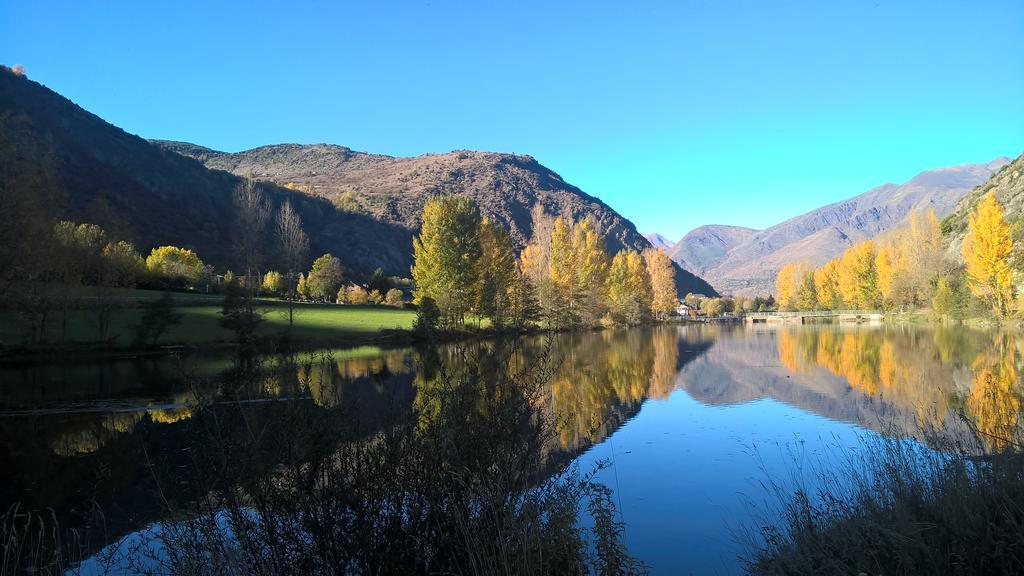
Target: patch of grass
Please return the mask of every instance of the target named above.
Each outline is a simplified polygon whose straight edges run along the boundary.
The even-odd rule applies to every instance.
[[[414,311],[380,306],[369,306],[314,304],[296,304],[293,333],[296,338],[325,341],[368,337],[385,330],[411,330],[415,315]],[[185,300],[176,310],[181,316],[181,323],[168,329],[160,339],[159,344],[199,345],[232,341],[234,335],[219,325],[221,306],[217,305],[195,304],[195,300]],[[69,310],[67,321],[66,337],[62,337],[62,314],[55,310],[48,321],[47,340],[52,343],[66,342],[80,344],[98,342],[98,331],[95,311],[88,309]],[[143,309],[133,306],[117,309],[112,314],[110,334],[116,335],[115,345],[128,346],[134,340]],[[260,334],[270,334],[285,330],[288,325],[287,307],[282,303],[264,299],[260,306],[264,321],[260,329]],[[24,326],[15,314],[3,311],[0,315],[0,346],[15,346],[24,341]],[[153,293],[159,296],[160,292],[138,291],[145,293],[134,297],[150,298]],[[179,294],[175,293],[174,298],[179,302]]]

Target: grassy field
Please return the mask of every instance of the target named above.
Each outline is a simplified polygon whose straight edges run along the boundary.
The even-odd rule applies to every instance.
[[[296,304],[293,336],[299,339],[325,341],[355,340],[368,338],[384,330],[397,329],[410,330],[416,315],[413,311],[381,306],[366,306],[319,304]],[[172,327],[161,337],[159,344],[199,345],[232,341],[233,334],[219,326],[221,296],[214,295],[186,294],[174,293],[173,298],[181,305],[175,309],[181,314],[181,324]],[[48,341],[52,343],[68,342],[81,344],[95,342],[99,339],[95,311],[87,309],[70,310],[67,321],[66,338],[62,335],[62,314],[55,310],[48,320]],[[133,305],[142,300],[161,297],[161,292],[133,290],[124,293],[126,307],[114,311],[110,333],[117,335],[115,345],[126,346],[133,342],[143,311]],[[283,303],[265,299],[260,306],[264,321],[260,331],[265,335],[287,329],[287,308]],[[0,346],[16,346],[24,342],[24,326],[16,315],[4,312],[0,317]]]

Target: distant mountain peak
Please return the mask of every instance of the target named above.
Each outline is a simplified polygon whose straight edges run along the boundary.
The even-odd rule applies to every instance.
[[[987,180],[1011,160],[1003,156],[988,162],[944,167],[923,171],[901,184],[883,184],[856,196],[832,203],[759,231],[744,228],[713,225],[698,227],[678,242],[669,255],[682,266],[706,278],[721,292],[743,294],[766,294],[774,291],[774,275],[787,262],[805,260],[817,266],[836,256],[856,241],[872,238],[902,223],[912,210],[933,209],[940,218],[951,213],[964,196]]]
[[[659,233],[646,233],[642,235],[656,248],[667,251],[671,250],[675,243]]]

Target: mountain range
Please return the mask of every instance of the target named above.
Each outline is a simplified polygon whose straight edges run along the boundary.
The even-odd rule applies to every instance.
[[[517,247],[522,248],[532,235],[532,212],[537,205],[548,215],[592,220],[612,253],[623,248],[642,250],[651,246],[632,223],[598,199],[588,195],[530,156],[472,151],[458,151],[407,158],[370,154],[330,144],[265,146],[237,153],[222,152],[189,143],[145,140],[112,125],[42,85],[0,67],[0,167],[16,165],[18,170],[50,174],[63,199],[58,216],[92,222],[117,230],[143,250],[166,243],[195,249],[204,260],[221,268],[235,264],[232,248],[234,213],[231,196],[244,175],[260,180],[275,205],[291,199],[302,217],[311,240],[311,258],[328,251],[338,256],[349,273],[366,277],[378,266],[391,275],[408,276],[412,260],[412,238],[419,229],[422,206],[433,195],[462,194],[474,198],[483,213],[506,227]],[[715,293],[708,283],[679,267],[676,282],[680,292]],[[264,254],[273,255],[272,238],[267,238]]]
[[[940,219],[956,210],[965,211],[965,198],[975,187],[984,185],[992,175],[1010,162],[1010,158],[1000,157],[986,163],[958,165],[921,172],[903,184],[884,184],[854,197],[819,208],[762,230],[734,226],[712,225],[698,227],[687,234],[671,248],[670,256],[682,266],[705,278],[720,292],[747,295],[773,293],[775,274],[787,262],[806,261],[815,267],[837,256],[854,243],[872,238],[902,223],[911,211],[933,209]],[[1024,194],[1017,201],[1024,206]]]

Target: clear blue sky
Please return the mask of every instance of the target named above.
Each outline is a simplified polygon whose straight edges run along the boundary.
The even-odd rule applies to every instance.
[[[453,2],[448,0],[335,2],[103,1],[0,0],[0,62],[25,65],[28,75],[129,132],[148,137],[182,140],[231,151],[279,142],[328,142],[379,153],[408,156],[463,148],[528,153],[633,220],[642,231],[660,231],[674,239],[701,223],[726,223],[762,227],[887,181],[903,181],[922,169],[1020,154],[1024,146],[1024,1],[877,1],[749,2],[722,0],[659,2]]]

